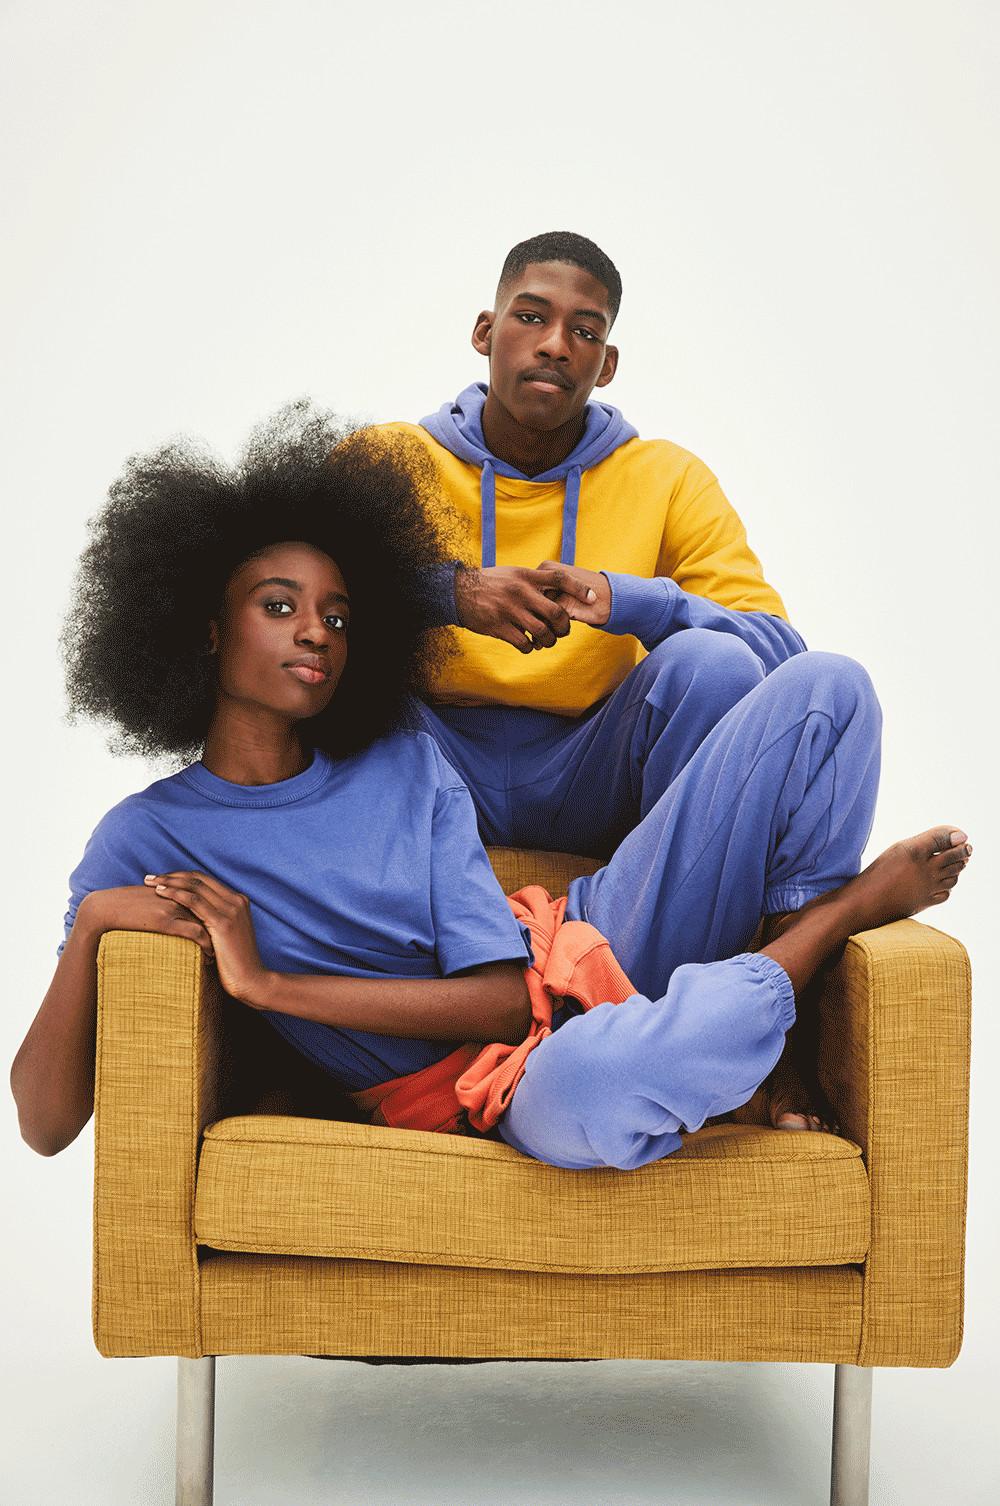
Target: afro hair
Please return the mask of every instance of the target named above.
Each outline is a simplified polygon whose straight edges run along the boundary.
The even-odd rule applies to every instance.
[[[305,541],[336,560],[352,593],[348,663],[329,708],[298,727],[304,743],[346,757],[391,731],[413,724],[410,703],[454,650],[453,635],[428,628],[431,574],[461,555],[461,521],[442,501],[433,465],[417,442],[352,427],[302,400],[286,407],[255,430],[232,468],[187,439],[129,459],[100,513],[90,522],[90,541],[80,559],[71,606],[61,636],[71,717],[83,715],[110,725],[112,750],[187,761],[200,756],[216,701],[216,659],[207,652],[210,619],[219,616],[225,585],[239,566],[275,543]]]

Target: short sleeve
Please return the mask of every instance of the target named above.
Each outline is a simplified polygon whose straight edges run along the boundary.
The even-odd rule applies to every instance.
[[[128,840],[127,831],[129,824],[126,814],[130,801],[124,801],[104,816],[89,839],[82,858],[69,879],[70,894],[64,922],[64,934],[56,953],[61,954],[72,928],[79,906],[88,894],[98,890],[127,886],[142,883],[141,863],[136,855],[134,841]]]
[[[478,833],[473,803],[467,788],[455,785],[438,789],[435,802],[431,854],[431,904],[437,960],[443,977],[486,962],[510,960],[529,966],[533,961],[529,930],[515,919],[492,869]]]

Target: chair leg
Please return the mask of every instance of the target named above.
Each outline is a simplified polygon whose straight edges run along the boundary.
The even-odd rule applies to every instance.
[[[848,1364],[837,1364],[835,1368],[831,1489],[831,1506],[868,1506],[869,1496],[872,1369]]]
[[[215,1356],[208,1356],[198,1359],[178,1358],[176,1466],[176,1506],[212,1506],[214,1486],[214,1434]]]

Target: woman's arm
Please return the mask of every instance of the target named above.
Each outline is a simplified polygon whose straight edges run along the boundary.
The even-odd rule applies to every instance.
[[[77,1137],[93,1113],[97,999],[96,959],[101,937],[106,930],[121,929],[155,931],[192,938],[210,954],[210,942],[203,926],[188,913],[139,885],[125,888],[94,891],[82,900],[48,991],[11,1066],[10,1083],[17,1106],[22,1137],[31,1148],[45,1157],[57,1154]]]
[[[362,979],[325,975],[290,975],[262,970],[259,979],[237,997],[254,1009],[279,1012],[333,1026],[388,1035],[430,1040],[476,1041],[517,1045],[527,1036],[532,1017],[523,963],[497,962],[480,965],[445,979]]]
[[[17,1107],[22,1137],[31,1148],[43,1156],[53,1156],[72,1142],[91,1117],[93,1106],[97,990],[96,961],[100,933],[87,928],[82,906],[42,1004],[14,1060],[9,1077]]]
[[[206,874],[179,872],[149,876],[146,881],[155,891],[201,920],[212,942],[221,985],[230,996],[256,1010],[282,1013],[336,1027],[418,1039],[521,1043],[529,1030],[532,1016],[523,963],[504,961],[479,964],[442,979],[363,979],[332,975],[285,974],[264,968],[257,949],[248,898]]]

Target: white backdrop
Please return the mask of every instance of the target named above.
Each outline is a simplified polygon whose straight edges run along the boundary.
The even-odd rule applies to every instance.
[[[715,469],[807,643],[857,656],[871,671],[886,714],[882,796],[869,853],[940,820],[964,825],[977,853],[953,900],[928,916],[970,948],[976,985],[966,1347],[949,1371],[880,1371],[875,1384],[873,1503],[986,1502],[1000,1486],[994,1460],[997,1222],[992,1082],[996,1045],[996,678],[992,602],[997,543],[997,8],[970,0],[774,0],[648,4],[315,3],[220,0],[7,0],[0,8],[3,253],[3,498],[7,522],[5,803],[6,1059],[10,1061],[50,979],[70,872],[99,814],[153,771],[108,756],[99,732],[64,725],[56,637],[85,523],[127,454],[184,429],[230,453],[253,421],[300,393],[372,419],[417,418],[486,371],[467,340],[511,244],[541,230],[572,228],[599,241],[623,273],[619,376],[606,393],[648,437],[669,436]],[[401,1371],[296,1360],[220,1361],[218,1502],[376,1503],[822,1502],[826,1486],[830,1371],[806,1366],[507,1366]],[[169,1361],[104,1362],[89,1339],[91,1130],[52,1162],[21,1145],[10,1099],[4,1114],[4,1364],[5,1500],[90,1506],[171,1500],[172,1371]]]

